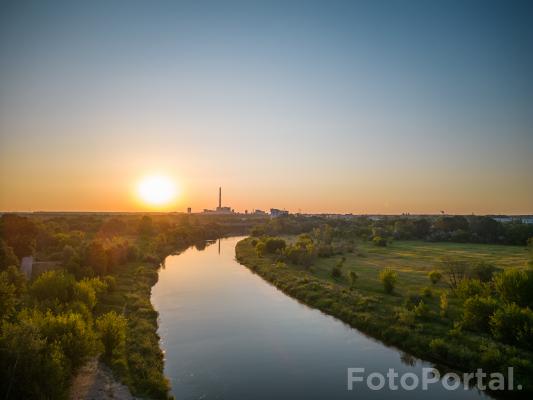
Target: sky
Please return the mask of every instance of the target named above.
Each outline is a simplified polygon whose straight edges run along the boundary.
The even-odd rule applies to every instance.
[[[136,196],[136,187],[145,175],[164,175],[176,182],[179,195],[161,210],[183,211],[190,206],[194,211],[217,206],[218,187],[223,186],[223,204],[239,210],[282,208],[295,212],[410,213],[510,214],[533,213],[533,2],[523,1],[213,1],[0,1],[0,211],[143,211],[153,209]]]

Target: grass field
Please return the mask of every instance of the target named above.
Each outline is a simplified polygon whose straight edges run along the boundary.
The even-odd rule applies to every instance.
[[[439,268],[442,259],[447,257],[473,261],[484,261],[492,264],[500,268],[525,268],[529,254],[526,247],[515,246],[476,244],[442,243],[432,243],[417,241],[397,241],[386,247],[378,247],[369,242],[357,243],[355,252],[343,254],[346,259],[343,269],[345,277],[351,269],[359,275],[358,284],[359,290],[383,294],[383,287],[378,278],[379,271],[387,267],[396,270],[399,275],[398,284],[396,292],[401,295],[409,291],[421,289],[426,286],[431,286],[427,275],[431,270]],[[330,271],[342,256],[336,256],[328,258],[319,258],[312,269],[316,276],[342,285],[348,285],[348,279],[332,279]],[[437,290],[447,288],[444,281],[435,286]]]
[[[479,367],[489,371],[501,371],[512,365],[529,393],[532,389],[533,353],[500,343],[487,334],[458,329],[454,323],[462,318],[462,301],[453,295],[444,279],[436,285],[432,285],[428,277],[429,272],[438,268],[443,258],[449,258],[489,262],[499,268],[525,268],[529,255],[526,247],[476,244],[430,243],[413,241],[395,242],[386,247],[378,247],[368,242],[357,243],[354,251],[326,258],[318,258],[309,269],[296,265],[276,262],[274,255],[259,257],[252,243],[253,239],[249,238],[237,243],[236,254],[239,261],[292,297],[335,317],[388,344],[394,345],[414,355],[460,371],[470,371]],[[406,303],[412,294],[423,295],[423,301],[429,311],[428,316],[403,318],[398,315],[407,310]],[[391,268],[398,273],[397,285],[393,294],[386,294],[379,278],[379,272],[385,268]],[[440,295],[445,292],[450,296],[448,312],[444,317],[440,313]],[[340,278],[332,278],[331,270],[342,257],[346,257]],[[356,272],[358,276],[355,287],[351,288],[348,278],[350,270]],[[289,242],[295,241],[295,237],[283,237]]]

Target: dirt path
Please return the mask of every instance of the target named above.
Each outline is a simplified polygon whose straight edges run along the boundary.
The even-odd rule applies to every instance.
[[[98,400],[102,399],[106,400],[110,399],[127,400],[131,400],[135,399],[131,394],[129,390],[126,386],[115,380],[110,369],[95,358],[89,361],[84,367],[83,366],[73,380],[69,397],[70,400]]]

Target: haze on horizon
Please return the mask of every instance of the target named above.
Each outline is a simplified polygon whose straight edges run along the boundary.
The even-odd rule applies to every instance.
[[[146,174],[162,174],[175,180],[181,194],[163,210],[199,210],[216,206],[218,185],[224,187],[224,203],[238,210],[273,207],[305,212],[410,213],[533,213],[533,3],[525,1],[358,1],[209,2],[197,1],[93,1],[89,2],[7,1],[0,8],[0,210],[141,211],[150,209],[135,197],[135,187]]]

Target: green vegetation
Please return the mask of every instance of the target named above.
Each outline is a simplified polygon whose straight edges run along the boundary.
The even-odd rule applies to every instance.
[[[243,233],[250,228],[250,221],[230,217],[171,215],[138,216],[134,214],[115,216],[83,214],[48,215],[42,214],[23,216],[5,213],[0,220],[0,397],[5,398],[66,398],[71,378],[90,356],[99,355],[112,369],[117,377],[129,386],[134,395],[145,398],[168,399],[169,384],[163,374],[163,357],[157,333],[157,314],[150,301],[151,287],[157,282],[159,266],[165,256],[194,244],[201,245],[208,239],[213,239],[232,233]],[[53,261],[45,272],[35,270],[29,280],[18,270],[19,259],[31,255],[40,261]]]
[[[313,307],[320,309],[373,336],[422,358],[450,367],[465,371],[481,368],[487,371],[505,371],[508,366],[515,367],[515,381],[523,384],[525,392],[533,392],[533,356],[531,344],[533,340],[532,297],[533,272],[527,270],[529,254],[525,247],[490,244],[410,241],[389,241],[386,246],[376,246],[372,235],[360,237],[358,223],[333,222],[329,227],[320,224],[297,236],[279,232],[286,243],[284,249],[258,257],[255,249],[264,239],[260,236],[246,239],[238,243],[236,250],[238,260],[288,294]],[[338,250],[324,255],[318,249],[327,246]],[[273,233],[268,225],[256,231]],[[328,232],[326,241],[320,232]],[[274,267],[281,262],[285,268]],[[343,258],[332,255],[341,253]]]

